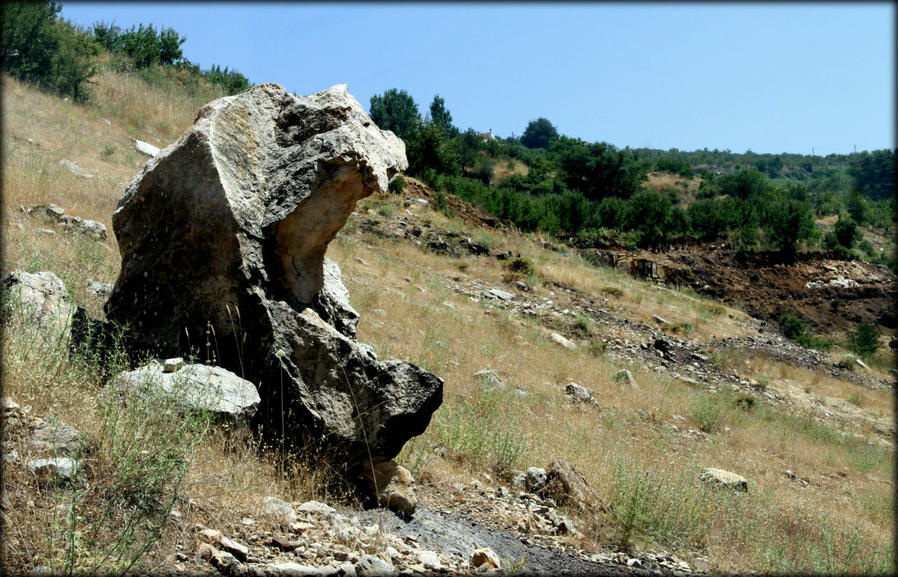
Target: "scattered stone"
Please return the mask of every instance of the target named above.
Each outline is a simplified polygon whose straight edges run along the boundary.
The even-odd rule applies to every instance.
[[[83,172],[79,165],[74,162],[67,159],[60,160],[60,164],[76,175],[79,175]]]
[[[33,431],[27,445],[32,451],[46,453],[52,456],[75,456],[84,446],[82,434],[75,428],[61,421],[55,420],[34,419],[32,423]]]
[[[569,397],[571,401],[595,405],[598,404],[588,389],[577,383],[572,382],[565,386],[565,394]]]
[[[474,375],[477,379],[480,385],[492,388],[505,386],[505,385],[494,370],[487,368],[486,369],[482,369],[474,373]]]
[[[709,483],[744,492],[748,492],[747,480],[743,477],[737,474],[717,468],[705,468],[700,475],[700,479]]]
[[[528,467],[526,474],[526,486],[528,490],[535,493],[540,491],[547,484],[547,473],[545,469],[538,467]]]
[[[242,561],[246,561],[249,554],[249,547],[222,535],[219,541],[220,546],[227,551],[232,554],[238,559]]]
[[[376,457],[372,465],[370,461],[365,463],[364,468],[365,477],[369,484],[372,492],[376,497],[379,505],[388,508],[403,517],[409,517],[414,513],[417,503],[415,492],[415,481],[407,470],[391,460],[381,460]]]
[[[550,335],[551,340],[560,345],[566,348],[571,350],[576,349],[576,344],[568,339],[559,334],[553,331]]]
[[[297,516],[296,511],[291,504],[271,496],[263,498],[263,512],[278,518],[279,522],[290,523],[297,521]]]
[[[301,542],[291,540],[284,536],[278,535],[273,535],[267,544],[278,548],[285,551],[292,551],[298,548],[301,544]]]
[[[64,283],[52,272],[29,273],[19,270],[15,270],[4,277],[0,286],[5,299],[3,305],[7,310],[3,313],[12,312],[22,324],[24,330],[33,330],[40,334],[39,345],[51,348],[67,341],[73,309],[69,301]]]
[[[47,459],[36,459],[27,462],[26,467],[33,474],[42,482],[64,482],[71,481],[77,474],[80,468],[80,464],[77,460],[66,457],[54,457]]]
[[[471,556],[471,565],[476,568],[479,568],[485,565],[490,569],[499,569],[501,565],[501,561],[496,553],[491,548],[480,548],[474,550]]]
[[[88,278],[85,282],[88,292],[103,298],[107,298],[111,293],[113,285],[110,283],[103,283],[89,279]]]
[[[614,380],[616,383],[625,384],[623,383],[629,384],[632,388],[637,389],[639,388],[637,383],[634,378],[631,372],[627,369],[620,369],[614,376]]]
[[[512,300],[513,296],[512,294],[502,290],[493,288],[481,293],[486,297],[497,300],[508,301]]]
[[[396,572],[392,564],[376,556],[366,554],[361,557],[359,561],[355,564],[355,570],[358,577],[369,577],[389,575],[395,574]]]
[[[84,219],[80,217],[67,215],[63,209],[53,204],[48,205],[37,205],[23,211],[31,217],[36,218],[44,222],[51,223],[61,228],[66,232],[78,233],[98,241],[104,241],[107,237],[107,233],[105,225],[96,221]]]
[[[440,560],[438,554],[432,551],[423,550],[417,553],[418,560],[426,569],[438,571],[442,569],[443,565]]]
[[[172,372],[166,372],[164,364],[157,360],[137,369],[120,373],[113,378],[112,383],[118,390],[131,392],[153,398],[164,398],[177,403],[181,410],[199,409],[212,411],[236,419],[248,419],[254,415],[259,404],[260,398],[255,385],[220,367],[193,363],[185,364]],[[172,368],[177,365],[177,359],[170,359]]]
[[[310,500],[299,505],[296,511],[303,512],[310,512],[320,514],[331,514],[336,513],[336,509],[324,503],[318,501]]]
[[[326,568],[322,568],[300,564],[295,562],[282,562],[266,566],[266,573],[276,576],[291,577],[322,577],[325,573]]]
[[[136,149],[140,152],[149,156],[154,157],[158,155],[160,151],[158,147],[138,139],[134,139]]]
[[[592,511],[601,504],[599,496],[588,484],[583,476],[572,465],[561,459],[556,459],[550,464],[546,477],[546,483],[539,495],[554,500],[559,506],[572,505],[582,511]]]

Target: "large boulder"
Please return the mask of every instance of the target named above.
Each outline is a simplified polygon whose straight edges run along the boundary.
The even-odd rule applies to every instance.
[[[139,356],[201,358],[230,370],[257,385],[261,400],[255,423],[264,433],[295,448],[311,445],[333,448],[347,469],[357,470],[368,456],[394,457],[408,439],[423,432],[442,399],[442,380],[414,365],[399,361],[381,362],[354,337],[357,314],[351,307],[336,264],[325,265],[324,252],[361,198],[385,189],[393,175],[407,167],[404,143],[392,133],[378,129],[343,84],[307,97],[294,97],[277,84],[265,84],[203,106],[193,126],[153,158],[127,188],[112,218],[122,258],[121,273],[104,308],[109,320],[131,326],[124,343],[135,359]]]

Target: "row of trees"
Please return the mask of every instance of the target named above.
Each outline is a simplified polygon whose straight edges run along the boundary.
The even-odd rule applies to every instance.
[[[181,47],[186,39],[171,28],[163,28],[157,31],[152,24],[135,26],[125,31],[113,24],[96,23],[87,31],[59,17],[61,5],[54,1],[39,2],[17,2],[4,4],[2,12],[2,49],[4,70],[18,79],[35,84],[45,90],[83,102],[89,98],[89,87],[92,78],[98,71],[98,56],[104,53],[111,55],[115,67],[119,70],[145,70],[155,67],[179,69],[189,75],[221,86],[227,93],[232,94],[247,89],[251,85],[248,79],[238,71],[213,65],[210,69],[204,70],[184,58]]]
[[[795,182],[786,186],[774,186],[762,172],[752,169],[717,176],[706,172],[696,201],[684,209],[675,194],[659,192],[643,187],[649,170],[663,170],[686,176],[693,170],[683,155],[649,157],[629,149],[620,150],[606,142],[591,143],[559,134],[545,117],[530,122],[520,140],[481,140],[472,129],[461,133],[454,125],[443,98],[435,96],[427,116],[422,118],[412,97],[405,91],[393,89],[371,98],[370,113],[376,125],[393,131],[406,141],[411,173],[439,189],[452,193],[502,218],[508,219],[524,230],[540,230],[570,238],[582,245],[600,245],[612,238],[628,239],[641,247],[660,247],[673,236],[688,235],[708,240],[726,236],[744,248],[763,248],[778,252],[784,260],[794,259],[800,247],[814,242],[821,236],[814,225],[814,205],[805,187]],[[496,178],[496,166],[507,165],[504,177]],[[514,170],[517,162],[526,169]],[[846,232],[838,238],[847,242]]]

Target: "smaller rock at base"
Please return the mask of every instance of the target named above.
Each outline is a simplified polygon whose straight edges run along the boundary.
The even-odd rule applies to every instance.
[[[545,486],[547,481],[547,473],[545,469],[538,467],[528,467],[526,474],[526,484],[528,491],[537,492]]]
[[[291,577],[317,577],[325,574],[321,568],[304,565],[294,562],[284,562],[270,565],[265,568],[267,573],[278,576]]]
[[[297,520],[296,512],[292,505],[284,501],[270,496],[263,499],[263,511],[267,514],[277,517],[282,522],[291,523]]]
[[[487,568],[494,569],[499,569],[501,562],[497,554],[491,548],[480,548],[473,551],[471,558],[471,565],[476,568],[479,568],[485,565]]]
[[[392,575],[396,573],[394,567],[389,563],[378,557],[371,555],[364,555],[355,565],[356,574],[361,577]]]
[[[417,499],[415,493],[415,481],[407,470],[391,460],[366,462],[364,466],[364,475],[371,489],[375,494],[379,505],[388,508],[401,515],[407,517],[413,515],[417,505]]]

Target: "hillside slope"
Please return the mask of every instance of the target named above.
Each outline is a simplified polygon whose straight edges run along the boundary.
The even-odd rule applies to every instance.
[[[340,266],[354,306],[360,313],[359,340],[371,344],[379,357],[409,359],[445,379],[445,399],[427,431],[406,446],[398,460],[416,476],[422,513],[408,526],[384,512],[360,512],[353,498],[334,489],[326,463],[311,456],[286,467],[260,449],[246,431],[212,429],[195,442],[182,484],[162,491],[173,498],[176,515],[147,513],[145,534],[114,514],[126,460],[113,439],[131,429],[106,397],[102,370],[70,362],[65,354],[35,354],[27,329],[8,321],[3,328],[3,393],[22,407],[4,411],[3,452],[17,454],[4,468],[4,568],[16,573],[44,566],[62,569],[127,568],[120,551],[134,551],[141,571],[237,571],[289,562],[332,568],[387,561],[397,572],[470,571],[470,542],[446,535],[473,524],[470,535],[494,533],[504,572],[577,566],[576,572],[702,571],[713,572],[890,572],[894,562],[894,391],[886,352],[861,367],[837,347],[826,354],[798,347],[735,303],[708,299],[692,289],[643,281],[613,267],[594,266],[590,257],[548,238],[523,234],[460,201],[406,177],[404,191],[364,199],[327,252]],[[100,221],[109,229],[117,198],[145,161],[131,139],[171,141],[192,122],[200,102],[175,93],[156,92],[130,78],[105,73],[98,80],[96,105],[75,106],[3,77],[3,275],[15,269],[55,272],[66,284],[73,302],[101,318],[104,299],[87,281],[114,282],[120,266],[114,235],[100,243],[65,233],[26,215],[20,208],[55,202],[69,214]],[[28,442],[34,416],[70,424],[95,443],[91,484],[88,488],[46,487],[20,466],[37,452]],[[533,496],[522,477],[529,467],[548,468],[557,458],[573,465],[595,492],[599,503],[583,509]],[[233,566],[202,554],[203,528],[215,529],[248,546]],[[736,472],[749,481],[746,493],[715,489],[700,480],[701,470],[710,467]],[[289,521],[272,511],[270,496],[294,505],[299,516]],[[579,402],[565,391],[572,382],[585,387],[595,402]],[[136,463],[162,447],[135,444]],[[339,506],[341,518],[308,501],[313,499]],[[138,117],[125,102],[147,101],[146,114]],[[704,256],[684,250],[670,266]],[[718,267],[705,274],[727,277],[725,258]],[[124,544],[112,555],[105,543]],[[149,419],[135,429],[159,426]],[[80,166],[77,175],[62,159]]]

